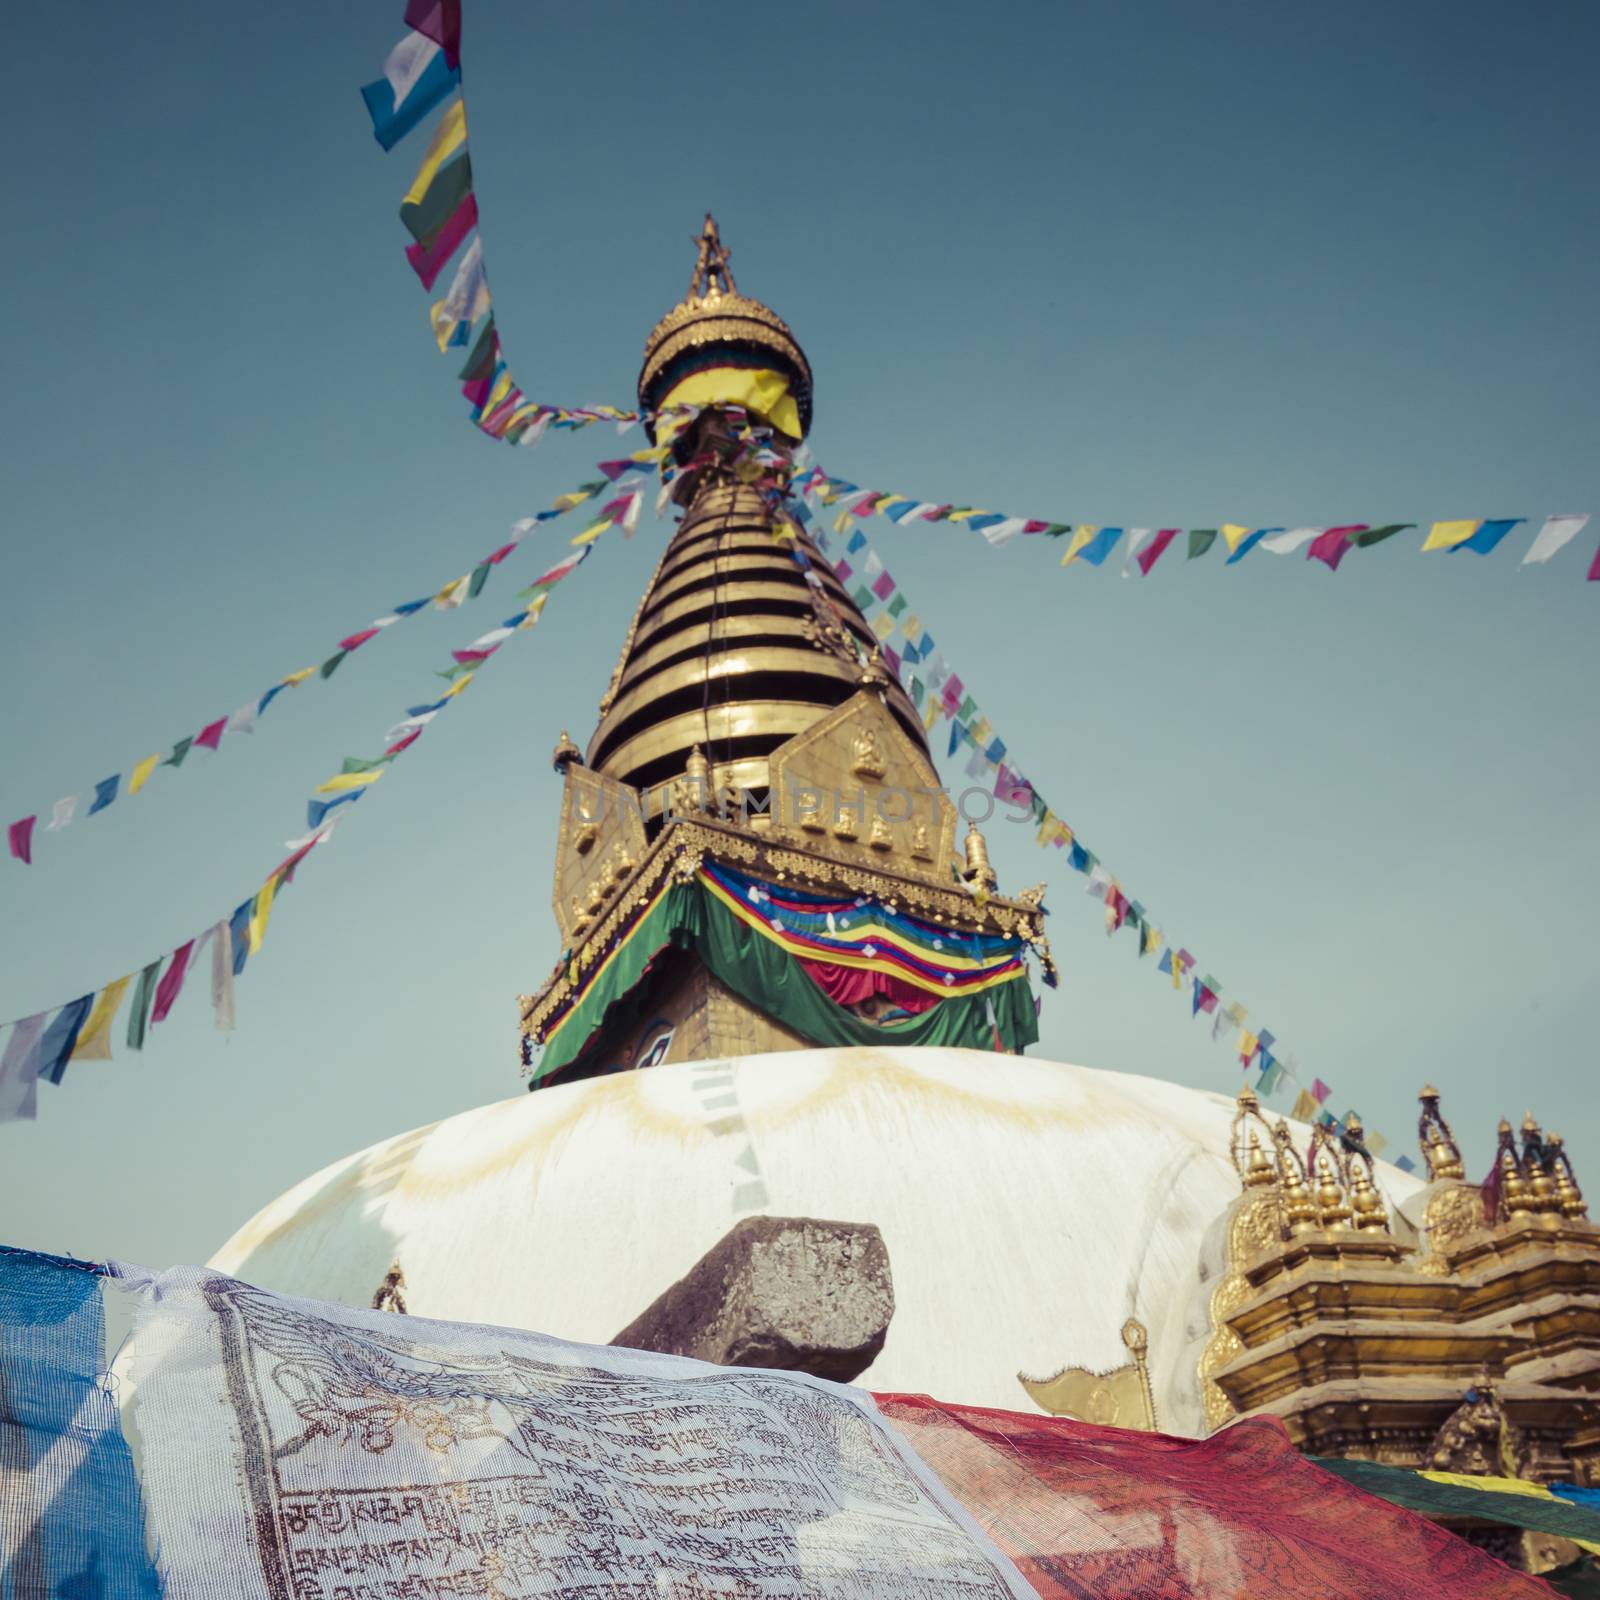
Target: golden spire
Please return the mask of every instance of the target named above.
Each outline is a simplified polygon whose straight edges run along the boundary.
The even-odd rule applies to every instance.
[[[552,767],[559,774],[563,774],[568,766],[575,762],[582,765],[582,754],[570,737],[567,729],[562,729],[557,743],[552,753]]]
[[[1551,1132],[1546,1140],[1554,1173],[1555,1192],[1554,1196],[1555,1206],[1564,1217],[1574,1220],[1586,1218],[1587,1208],[1564,1148],[1563,1140],[1559,1134]]]
[[[808,360],[787,324],[761,301],[737,291],[729,265],[730,252],[722,242],[714,218],[708,213],[701,235],[694,240],[697,252],[688,295],[663,317],[648,337],[637,387],[642,410],[653,412],[682,375],[686,357],[695,365],[704,365],[706,355],[724,349],[737,361],[740,356],[759,355],[762,363],[786,375],[799,413],[803,433],[809,431],[812,411],[812,374]]]

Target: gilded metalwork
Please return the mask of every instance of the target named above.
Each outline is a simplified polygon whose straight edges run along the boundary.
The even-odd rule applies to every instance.
[[[1121,1338],[1133,1361],[1104,1374],[1080,1367],[1065,1367],[1046,1380],[1018,1374],[1019,1382],[1039,1407],[1052,1414],[1069,1416],[1088,1423],[1156,1432],[1157,1418],[1147,1362],[1148,1332],[1139,1320],[1130,1316],[1121,1327]]]
[[[400,1262],[396,1258],[371,1299],[371,1309],[403,1315],[408,1314],[404,1296],[405,1282]]]
[[[1452,1131],[1441,1112],[1439,1091],[1431,1085],[1425,1085],[1419,1095],[1421,1110],[1418,1125],[1419,1147],[1431,1179],[1459,1179],[1465,1176],[1460,1150]]]
[[[1514,1432],[1487,1373],[1483,1375],[1441,1426],[1430,1447],[1426,1463],[1431,1469],[1478,1476],[1519,1477]]]
[[[647,845],[646,830],[637,792],[614,779],[572,760],[563,765],[564,786],[558,831],[556,862],[551,901],[564,939],[570,945],[584,935],[641,858]]]
[[[774,364],[789,373],[803,428],[810,428],[813,375],[808,361],[788,325],[763,303],[734,289],[727,248],[722,245],[715,221],[708,213],[697,247],[696,263],[688,296],[665,315],[648,336],[638,386],[641,406],[648,411],[654,403],[653,385],[675,358],[689,350],[723,343],[738,347],[754,347],[774,357]]]

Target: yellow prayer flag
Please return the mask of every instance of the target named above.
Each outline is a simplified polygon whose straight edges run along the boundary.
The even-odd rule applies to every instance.
[[[264,939],[277,886],[280,880],[276,875],[266,881],[257,895],[252,906],[248,927],[248,951],[253,956],[258,952]]]
[[[133,768],[129,783],[129,795],[135,795],[140,791],[155,768],[164,757],[159,753],[146,757]]]
[[[1078,525],[1074,529],[1060,564],[1066,566],[1075,560],[1078,554],[1099,532],[1099,527],[1087,525]]]
[[[386,769],[380,768],[375,770],[358,772],[342,773],[333,777],[316,787],[315,792],[319,794],[339,793],[363,788],[380,779]]]
[[[71,1053],[70,1060],[111,1060],[110,1029],[125,992],[131,980],[131,974],[114,981],[101,991]]]
[[[1239,545],[1251,530],[1244,526],[1223,523],[1219,530],[1227,545],[1230,555],[1236,552]]]
[[[915,641],[920,637],[922,630],[920,617],[916,613],[907,611],[902,617],[900,622],[901,630],[907,639]]]
[[[317,667],[309,667],[290,674],[281,681],[284,686],[294,687],[298,685],[314,675],[318,669]]]
[[[872,627],[879,640],[885,642],[892,636],[895,630],[895,619],[886,612],[880,612],[873,620]]]
[[[459,607],[463,602],[470,584],[470,574],[461,577],[447,585],[434,597],[433,604],[440,609],[453,609]]]
[[[504,371],[495,382],[481,409],[482,415],[486,416],[508,397],[514,385],[510,371]]]
[[[528,605],[524,617],[517,625],[519,629],[524,629],[534,626],[539,620],[548,598],[548,591],[536,596]]]
[[[718,366],[692,373],[674,385],[661,402],[662,407],[738,404],[759,415],[794,440],[804,436],[797,403],[790,392],[787,376],[774,370]]]
[[[449,108],[441,120],[410,188],[404,198],[404,204],[414,205],[420,202],[441,167],[466,141],[466,117],[464,101],[458,98]]]
[[[1454,521],[1439,521],[1434,523],[1422,547],[1424,553],[1438,549],[1451,548],[1473,537],[1482,525],[1481,520],[1458,520]]]
[[[940,704],[937,698],[930,694],[923,718],[924,731],[931,732],[938,717]]]
[[[962,523],[979,516],[988,516],[994,514],[979,508],[965,508],[950,513],[946,520],[955,523]]]
[[[1300,1088],[1290,1114],[1293,1120],[1310,1123],[1315,1121],[1319,1112],[1319,1104],[1307,1089]]]
[[[613,525],[611,517],[605,517],[590,526],[572,538],[570,542],[573,546],[577,546],[589,544],[599,537],[606,529]]]
[[[1239,1041],[1239,1054],[1242,1060],[1248,1061],[1255,1051],[1259,1044],[1258,1035],[1245,1028],[1241,1033]]]
[[[475,672],[470,672],[465,674],[452,683],[441,698],[449,699],[461,694],[475,676]]]
[[[430,307],[429,318],[436,342],[441,353],[447,349],[458,320],[454,314],[446,310],[447,300],[441,299]]]

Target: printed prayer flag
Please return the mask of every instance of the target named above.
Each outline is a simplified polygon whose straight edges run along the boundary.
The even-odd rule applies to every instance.
[[[1416,1164],[1409,1155],[1403,1154],[1395,1158],[1393,1165],[1405,1172],[1410,1173],[1416,1170]]]
[[[177,741],[172,751],[163,764],[176,768],[181,767],[194,741],[192,735]]]
[[[150,963],[141,971],[130,1009],[126,1039],[127,1047],[137,1052],[143,1048],[149,1021],[149,1017],[162,963],[159,959]]]
[[[1353,546],[1364,549],[1385,541],[1400,532],[1414,528],[1417,524],[1411,523],[1391,524],[1368,528],[1364,531],[1352,535],[1349,542]]]
[[[369,770],[360,770],[340,773],[317,786],[314,792],[318,794],[336,794],[355,789],[361,789],[381,778],[384,772],[381,768]]]
[[[364,86],[360,91],[373,125],[374,137],[385,151],[391,150],[454,90],[459,81],[459,69],[450,67],[440,46],[412,32],[396,46],[385,63],[385,77]]]
[[[253,900],[248,929],[248,954],[255,955],[261,947],[270,917],[271,909],[279,880],[275,874],[267,879]]]
[[[1258,1094],[1264,1098],[1269,1097],[1275,1093],[1284,1075],[1284,1070],[1281,1064],[1275,1060],[1270,1060],[1264,1063],[1257,1089]]]
[[[49,1013],[40,1013],[15,1022],[0,1058],[0,1123],[16,1120],[33,1120],[36,1116],[39,1052]]]
[[[134,767],[130,775],[129,794],[134,795],[139,793],[156,767],[163,759],[159,752],[145,758]]]
[[[1441,549],[1450,549],[1472,538],[1479,530],[1481,523],[1477,520],[1435,521],[1422,546],[1422,552],[1426,553]]]
[[[417,242],[405,247],[406,258],[418,276],[425,291],[431,291],[440,273],[478,222],[477,202],[474,194],[468,193],[428,244]]]
[[[53,805],[51,819],[46,826],[46,831],[58,831],[70,825],[77,808],[78,796],[73,795],[57,800]]]
[[[195,746],[215,751],[217,749],[228,719],[223,716],[205,727],[193,740]]]
[[[1239,1059],[1242,1067],[1248,1067],[1258,1048],[1259,1042],[1257,1035],[1246,1029],[1242,1031],[1238,1046]]]
[[[37,1077],[57,1085],[61,1082],[82,1028],[95,998],[93,994],[87,994],[63,1007],[47,1027],[40,1044]]]
[[[1481,555],[1491,554],[1510,530],[1526,519],[1513,518],[1484,520],[1472,536],[1451,548],[1458,550],[1469,550]]]
[[[890,573],[883,571],[872,584],[872,591],[879,599],[887,600],[895,589],[895,583]]]
[[[421,201],[443,164],[463,146],[467,135],[465,101],[457,100],[448,109],[438,124],[411,186],[404,198],[404,203],[414,205]]]
[[[1236,525],[1225,525],[1222,531],[1226,539],[1231,527],[1237,534],[1237,538],[1228,538],[1230,553],[1226,564],[1234,564],[1241,560],[1252,550],[1269,536],[1283,532],[1282,528],[1259,528],[1252,531],[1239,530]]]
[[[1148,545],[1139,551],[1136,559],[1142,574],[1147,577],[1152,568],[1176,537],[1181,530],[1175,528],[1160,529]]]
[[[1331,1092],[1331,1088],[1318,1077],[1314,1079],[1311,1094],[1319,1105],[1326,1101]]]
[[[1296,528],[1272,535],[1262,540],[1262,548],[1276,555],[1283,555],[1292,553],[1320,535],[1325,530],[1318,528]]]
[[[407,0],[404,16],[405,25],[440,45],[447,62],[452,68],[458,68],[461,36],[461,0]]]
[[[1120,539],[1123,531],[1121,527],[1106,527],[1098,530],[1091,539],[1086,542],[1078,552],[1078,558],[1097,568],[1103,564]]]
[[[1308,1090],[1300,1088],[1290,1114],[1294,1120],[1308,1123],[1314,1120],[1318,1110],[1318,1103]]]
[[[33,832],[37,819],[37,815],[31,815],[11,823],[8,827],[8,842],[11,855],[25,864],[31,864],[31,845]]]
[[[89,815],[93,815],[104,809],[114,802],[117,796],[120,773],[99,781],[96,785],[94,802],[89,809]]]
[[[1522,560],[1521,566],[1547,562],[1580,532],[1590,520],[1590,515],[1562,514],[1548,517]]]
[[[178,997],[182,987],[195,941],[191,939],[176,949],[171,957],[165,973],[156,987],[151,1018],[151,1023],[160,1023],[166,1019]]]
[[[1336,571],[1344,556],[1351,547],[1349,542],[1352,535],[1366,531],[1366,525],[1347,525],[1328,529],[1313,540],[1307,551],[1307,559],[1321,561],[1332,571]]]
[[[129,975],[114,981],[101,991],[72,1051],[72,1060],[111,1060],[110,1030],[124,995],[133,977]]]
[[[1188,541],[1187,560],[1194,560],[1206,554],[1218,537],[1216,529],[1194,529],[1189,531]]]

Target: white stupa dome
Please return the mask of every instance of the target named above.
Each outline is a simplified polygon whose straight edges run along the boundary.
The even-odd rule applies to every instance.
[[[527,1328],[583,1343],[608,1343],[744,1217],[759,1214],[877,1224],[888,1248],[896,1305],[883,1350],[859,1384],[1020,1411],[1034,1408],[1017,1375],[1048,1376],[1067,1364],[1109,1371],[1128,1360],[1119,1332],[1130,1315],[1145,1323],[1159,1427],[1168,1432],[1204,1433],[1196,1353],[1206,1334],[1205,1235],[1241,1189],[1227,1152],[1233,1100],[1165,1082],[1027,1057],[935,1048],[813,1049],[659,1067],[570,1083],[483,1107],[377,1144],[306,1179],[247,1222],[213,1257],[212,1266],[274,1291],[364,1305],[397,1260],[411,1314]],[[1418,1180],[1380,1162],[1380,1185],[1391,1212],[1420,1189]]]

